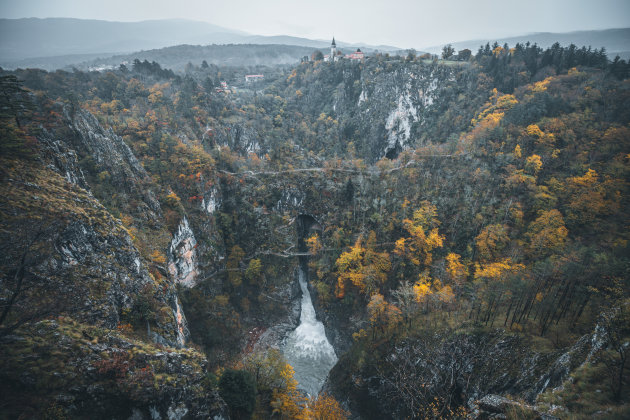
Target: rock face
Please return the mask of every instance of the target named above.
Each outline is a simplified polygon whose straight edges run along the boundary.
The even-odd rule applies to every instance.
[[[0,386],[4,401],[11,404],[3,404],[3,414],[11,418],[42,418],[45,413],[77,419],[107,418],[114,419],[229,419],[227,407],[217,393],[204,385],[205,358],[195,351],[151,346],[139,340],[126,337],[117,331],[97,328],[64,317],[57,320],[40,321],[24,329],[25,335],[11,335],[0,338],[0,350],[3,356],[0,360],[2,382]]]
[[[217,147],[223,146],[227,146],[234,150],[244,154],[253,153],[259,155],[263,155],[267,150],[261,137],[254,127],[249,125],[233,124],[228,123],[211,130],[213,145]]]
[[[198,274],[196,249],[197,243],[193,232],[186,217],[184,217],[178,226],[177,230],[174,234],[168,250],[168,270],[174,282],[185,287],[193,287],[196,283],[196,278]]]
[[[131,150],[124,142],[122,138],[114,133],[112,129],[104,129],[92,114],[84,110],[71,111],[66,106],[63,111],[66,123],[72,131],[73,135],[61,139],[71,148],[88,161],[93,172],[98,173],[100,177],[106,177],[119,194],[126,195],[133,195],[139,198],[143,206],[141,210],[149,220],[158,221],[161,215],[161,207],[153,192],[145,186],[148,175]]]
[[[432,400],[433,396],[450,395],[455,405],[471,408],[473,418],[505,418],[505,412],[514,407],[534,413],[535,417],[554,418],[549,414],[538,413],[533,405],[538,395],[546,389],[560,386],[577,367],[589,359],[592,353],[606,344],[602,332],[597,330],[593,333],[585,336],[574,345],[564,351],[541,352],[533,349],[525,343],[521,337],[500,331],[476,334],[438,333],[432,336],[405,341],[392,348],[377,372],[366,363],[367,367],[359,368],[362,374],[346,377],[352,370],[350,356],[342,357],[331,373],[325,389],[341,400],[346,399],[353,411],[368,419],[389,416],[393,418],[406,418],[410,413],[409,408],[423,400]],[[505,398],[500,395],[508,395],[521,401]]]
[[[82,171],[78,163],[77,153],[73,150],[69,148],[67,144],[61,140],[57,139],[52,133],[44,129],[38,140],[43,146],[51,160],[51,164],[47,167],[57,172],[69,182],[89,191],[89,187]]]
[[[39,160],[4,161],[0,197],[3,216],[0,220],[0,296],[5,303],[12,294],[17,297],[0,329],[0,392],[3,396],[3,413],[10,413],[9,418],[43,418],[47,413],[74,418],[228,418],[224,403],[212,388],[203,384],[207,361],[199,352],[183,348],[187,339],[186,320],[173,283],[152,269],[136,247],[128,229],[102,205],[89,190],[87,178],[77,159],[91,159],[91,168],[98,172],[106,171],[121,195],[140,197],[138,211],[157,222],[162,211],[156,199],[142,188],[146,173],[121,138],[102,128],[94,117],[81,110],[73,115],[65,114],[72,131],[43,132],[39,140],[44,152]],[[172,249],[179,258],[194,250],[195,240],[185,219],[177,235],[180,239]],[[191,279],[194,258],[179,264],[183,279]]]
[[[202,209],[210,215],[213,215],[216,210],[220,207],[221,203],[221,198],[219,194],[219,190],[217,188],[213,187],[204,194],[201,205]]]
[[[66,118],[77,135],[76,141],[80,144],[85,151],[93,158],[97,165],[101,165],[108,170],[113,177],[120,180],[122,185],[129,187],[127,180],[137,178],[141,179],[147,176],[146,172],[133,154],[131,150],[124,142],[121,137],[117,136],[111,129],[106,130],[101,126],[96,118],[90,112],[83,110],[77,110],[72,116],[67,107],[64,110]]]

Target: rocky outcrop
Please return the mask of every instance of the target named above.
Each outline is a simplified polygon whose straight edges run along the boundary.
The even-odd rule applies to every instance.
[[[61,138],[82,157],[91,171],[98,175],[100,183],[106,180],[117,190],[118,194],[131,195],[137,197],[138,201],[144,205],[141,211],[147,219],[157,222],[161,215],[161,207],[153,192],[146,186],[148,175],[127,144],[110,128],[104,129],[94,115],[84,110],[76,110],[72,113],[67,106],[63,110],[66,122],[72,131],[74,135]]]
[[[66,143],[56,138],[52,133],[45,129],[43,129],[41,134],[38,138],[38,140],[46,152],[43,155],[47,157],[50,161],[47,166],[61,175],[69,182],[89,191],[89,187],[86,180],[83,172],[79,165],[77,154],[74,150],[70,149]]]
[[[0,207],[4,215],[0,221],[0,298],[4,304],[16,296],[0,329],[0,364],[3,401],[3,413],[16,413],[8,418],[43,418],[50,410],[75,418],[222,418],[227,418],[222,401],[210,387],[204,387],[205,359],[194,351],[183,349],[187,336],[185,319],[173,283],[151,273],[126,228],[80,185],[81,177],[65,177],[66,171],[81,174],[74,164],[74,157],[63,144],[48,139],[47,148],[61,152],[45,166],[36,160],[6,162],[3,181],[0,185]]]
[[[210,215],[213,215],[216,210],[218,210],[221,204],[221,198],[219,190],[215,187],[213,187],[204,194],[202,200],[201,207],[204,211]]]
[[[0,387],[4,401],[2,413],[10,418],[42,418],[53,413],[59,418],[89,419],[98,418],[121,419],[229,419],[227,407],[218,394],[205,379],[206,359],[195,351],[156,346],[124,335],[117,331],[79,323],[69,318],[63,317],[58,319],[39,322],[21,329],[15,334],[0,338],[0,379]]]
[[[141,179],[147,176],[147,173],[120,136],[116,135],[111,128],[106,130],[100,124],[94,115],[84,110],[78,110],[71,114],[68,108],[64,108],[65,117],[77,136],[75,141],[79,142],[83,149],[94,159],[95,163],[107,169],[113,177],[121,181],[121,184],[130,188],[128,182],[134,179]]]
[[[266,149],[263,141],[260,135],[252,125],[246,124],[227,123],[208,130],[206,133],[207,138],[211,140],[211,144],[216,147],[226,146],[233,150],[243,154],[253,153],[259,155],[264,155]]]
[[[346,400],[352,410],[367,419],[387,417],[404,418],[410,414],[410,408],[434,398],[449,398],[452,405],[466,407],[472,410],[473,418],[505,418],[506,409],[516,409],[530,411],[538,418],[554,418],[543,410],[539,413],[534,405],[538,395],[546,389],[560,386],[578,366],[588,360],[590,356],[604,345],[601,330],[585,336],[574,345],[563,351],[541,351],[533,348],[525,342],[523,337],[501,331],[482,333],[454,333],[445,331],[421,338],[409,339],[397,344],[383,356],[366,355],[361,367],[352,366],[354,356],[346,354],[332,370],[325,389],[341,400]]]
[[[186,217],[184,217],[178,226],[177,230],[174,234],[168,250],[168,270],[174,282],[185,287],[193,287],[196,283],[196,279],[198,274],[196,249],[197,247],[197,241]]]

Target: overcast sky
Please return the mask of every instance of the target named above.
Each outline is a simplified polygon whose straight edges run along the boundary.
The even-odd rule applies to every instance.
[[[289,35],[327,40],[333,36],[342,41],[389,45],[405,48],[419,48],[463,40],[504,37],[534,32],[564,32],[578,30],[630,27],[630,0],[440,0],[436,1],[416,0],[321,0],[317,1],[291,0],[0,0],[0,17],[9,18],[34,17],[68,17],[122,21],[132,21],[169,18],[179,18],[199,20],[260,35]]]

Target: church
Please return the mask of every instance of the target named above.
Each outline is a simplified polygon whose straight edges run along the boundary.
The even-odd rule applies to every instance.
[[[361,61],[365,58],[365,54],[358,48],[356,52],[348,54],[344,56],[341,51],[337,49],[336,43],[334,37],[333,37],[331,45],[330,55],[324,55],[324,61],[329,62],[333,62],[338,61],[342,59],[348,59],[356,61]]]

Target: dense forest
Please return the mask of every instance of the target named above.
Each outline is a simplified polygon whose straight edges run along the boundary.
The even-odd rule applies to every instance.
[[[0,73],[0,238],[0,336],[1,418],[126,418],[156,413],[173,418],[267,418],[298,419],[375,418],[487,418],[498,413],[509,418],[626,418],[630,412],[628,345],[630,339],[629,296],[630,63],[584,46],[484,45],[476,52],[444,50],[443,57],[375,54],[362,60],[306,61],[290,66],[225,66],[200,61],[177,73],[155,62],[138,60],[108,72],[21,70]],[[296,324],[295,304],[300,297],[295,271],[306,266],[314,307],[339,358],[318,397],[304,394],[281,350],[282,339]],[[264,74],[263,81],[245,82],[246,74]]]

